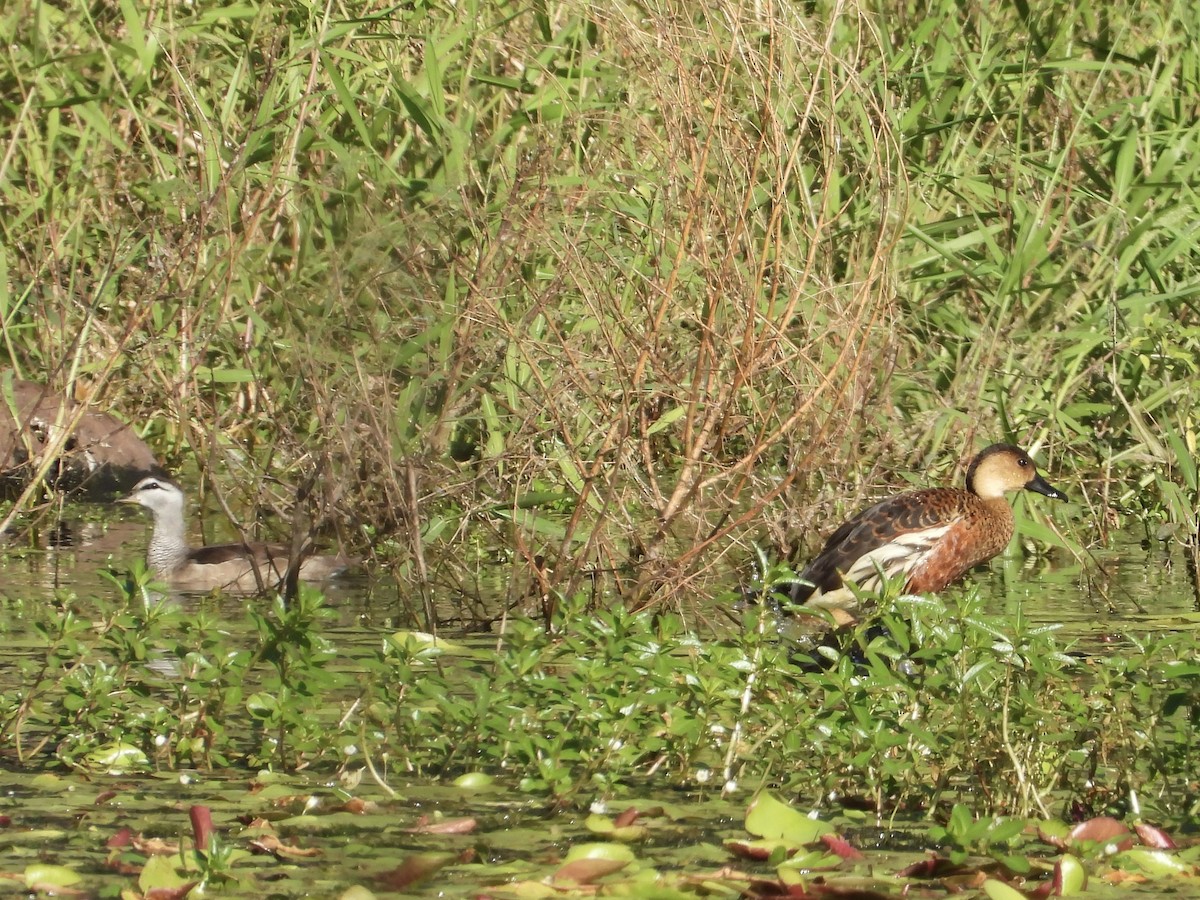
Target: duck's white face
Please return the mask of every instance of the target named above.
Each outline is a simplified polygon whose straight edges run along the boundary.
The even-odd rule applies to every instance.
[[[184,502],[183,492],[178,486],[169,481],[155,477],[147,477],[138,482],[127,496],[121,498],[117,502],[141,505],[156,513],[174,510],[182,510]]]

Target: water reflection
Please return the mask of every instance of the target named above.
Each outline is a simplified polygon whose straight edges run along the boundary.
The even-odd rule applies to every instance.
[[[1177,541],[1147,541],[1140,535],[1117,536],[1111,548],[1098,551],[1086,562],[1031,560],[1013,552],[968,577],[983,593],[987,613],[1009,617],[1020,615],[1033,624],[1061,624],[1063,637],[1094,636],[1098,633],[1162,629],[1199,611],[1195,578],[1186,549]],[[109,597],[117,590],[103,572],[123,573],[144,554],[150,531],[149,522],[135,510],[89,506],[64,509],[60,517],[46,516],[23,532],[7,535],[0,549],[0,596],[11,602],[54,602],[56,592],[67,591],[80,598]],[[335,628],[370,629],[424,628],[420,594],[380,572],[351,574],[334,580],[326,588]],[[460,599],[440,596],[438,613],[459,633],[464,627]],[[504,605],[503,589],[510,567],[498,562],[496,577],[496,607]],[[232,613],[249,600],[235,596],[222,599]],[[207,542],[236,539],[234,534],[205,535]]]
[[[1060,564],[1009,556],[992,564],[990,578],[987,570],[975,576],[989,613],[1011,617],[1019,614],[1034,624],[1062,624],[1064,636],[1080,636],[1127,630],[1150,630],[1165,626],[1172,617],[1188,616],[1200,610],[1197,600],[1195,574],[1190,565],[1188,551],[1177,541],[1147,541],[1139,534],[1114,535],[1112,547],[1095,551],[1085,563]]]
[[[151,531],[147,518],[135,510],[91,506],[65,510],[57,522],[44,518],[27,527],[5,536],[0,544],[0,597],[10,605],[60,602],[59,598],[73,595],[83,600],[96,597],[111,598],[118,590],[104,573],[123,576],[137,560],[143,559]],[[396,627],[397,608],[404,610],[395,582],[387,578],[369,578],[363,573],[344,575],[322,587],[335,614],[334,627],[359,626],[366,619],[379,622],[383,627]],[[228,595],[216,601],[199,594],[178,594],[179,601],[187,606],[205,603],[208,610],[215,601],[234,612],[255,599]],[[236,540],[235,534],[212,536],[211,541]]]

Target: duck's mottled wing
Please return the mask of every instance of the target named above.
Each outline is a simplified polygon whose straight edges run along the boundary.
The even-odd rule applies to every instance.
[[[801,574],[801,578],[816,587],[792,592],[793,600],[802,601],[813,593],[831,592],[841,587],[845,578],[866,587],[875,584],[880,570],[890,577],[911,569],[950,528],[962,519],[965,513],[962,507],[964,492],[948,488],[933,488],[905,493],[885,500],[861,512],[841,526],[830,536],[821,552]]]
[[[230,543],[196,548],[189,553],[189,562],[203,566],[215,566],[238,562],[250,565],[251,561],[260,566],[271,564],[272,558],[282,555],[285,561],[287,557],[286,548],[258,544],[250,545],[242,543]]]
[[[236,561],[246,561],[253,557],[252,549],[242,544],[223,544],[200,547],[194,549],[189,553],[188,561],[197,565],[210,566],[221,565]]]

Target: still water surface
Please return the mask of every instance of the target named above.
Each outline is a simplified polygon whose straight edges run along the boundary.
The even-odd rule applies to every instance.
[[[1005,616],[1022,615],[1029,623],[1061,625],[1063,637],[1082,637],[1171,627],[1172,620],[1185,625],[1200,609],[1200,591],[1185,548],[1176,540],[1148,540],[1142,532],[1114,536],[1111,548],[1093,551],[1091,556],[1077,561],[1060,551],[1046,559],[1025,559],[1019,547],[968,576],[984,596],[987,613]],[[116,591],[103,572],[125,573],[133,561],[143,556],[149,535],[148,519],[137,509],[94,507],[67,508],[62,518],[0,544],[0,598],[25,602],[51,601],[59,591],[81,598],[111,598]],[[399,584],[388,572],[375,570],[338,578],[325,589],[339,627],[418,628],[424,620],[413,587]],[[439,615],[460,622],[464,617],[451,598],[438,598]],[[512,569],[498,565],[494,592],[498,601],[505,596],[503,581]],[[233,533],[206,534],[206,543],[236,539]],[[247,601],[230,597],[231,604]]]

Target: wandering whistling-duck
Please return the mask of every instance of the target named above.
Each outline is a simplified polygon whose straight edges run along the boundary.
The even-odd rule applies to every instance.
[[[1000,553],[1011,539],[1014,529],[1013,511],[1004,494],[1023,489],[1064,501],[1065,495],[1042,479],[1030,457],[1015,445],[995,444],[978,453],[966,472],[966,489],[930,488],[903,493],[884,500],[858,513],[833,533],[818,556],[803,570],[798,581],[778,588],[794,602],[831,609],[845,609],[855,606],[855,598],[843,581],[849,581],[866,590],[879,589],[881,572],[888,580],[907,574],[906,592],[939,592],[972,568]]]
[[[289,564],[288,547],[258,543],[235,543],[192,548],[187,545],[184,515],[185,495],[178,485],[166,478],[148,477],[138,482],[130,493],[117,502],[142,505],[153,513],[153,533],[147,552],[148,567],[169,585],[182,590],[210,590],[216,588],[232,591],[250,592],[277,587],[286,574]],[[347,568],[351,560],[340,556],[307,556],[301,560],[298,575],[301,580],[315,582],[327,580]]]

